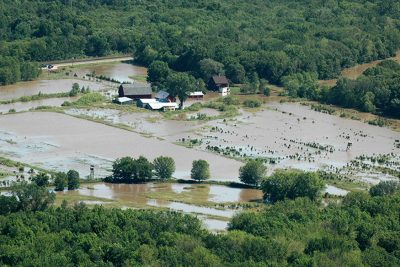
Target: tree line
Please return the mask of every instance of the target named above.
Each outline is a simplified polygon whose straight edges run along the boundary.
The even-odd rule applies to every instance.
[[[138,62],[147,66],[157,60],[167,63],[173,71],[186,72],[197,79],[207,80],[210,74],[225,74],[233,83],[251,83],[255,76],[276,84],[282,84],[284,77],[299,73],[311,73],[321,79],[337,78],[341,69],[360,63],[393,56],[399,47],[400,37],[397,25],[400,17],[400,9],[396,1],[371,0],[367,1],[355,0],[334,1],[304,0],[298,1],[258,0],[249,2],[244,0],[230,1],[225,0],[173,1],[84,0],[80,1],[54,0],[14,1],[8,0],[2,2],[1,8],[4,11],[0,17],[0,54],[21,62],[76,58],[84,56],[101,56],[116,52],[133,54]],[[104,17],[110,18],[105,24]]]
[[[301,73],[285,77],[283,83],[290,96],[295,97],[301,97],[310,99],[347,108],[354,108],[365,112],[369,112],[385,116],[390,116],[396,118],[400,118],[400,64],[392,60],[386,60],[381,62],[375,67],[369,68],[360,76],[355,81],[344,77],[339,78],[335,86],[331,88],[323,87],[319,86],[317,82],[317,77],[311,73]]]
[[[18,185],[12,189],[11,196],[0,195],[0,264],[8,266],[71,266],[75,265],[96,266],[292,266],[398,266],[400,262],[400,195],[398,182],[382,182],[366,192],[349,193],[340,203],[334,202],[325,207],[321,206],[320,200],[294,195],[292,199],[285,197],[265,206],[260,210],[240,213],[232,218],[227,233],[217,234],[204,230],[200,220],[193,216],[175,212],[106,208],[99,205],[89,209],[82,203],[69,207],[66,201],[59,207],[52,207],[55,195],[36,183]],[[279,178],[276,182],[277,187],[287,182]]]
[[[270,176],[266,175],[267,168],[262,161],[255,159],[250,159],[239,170],[239,180],[247,185],[262,189],[264,193],[264,200],[268,202],[274,202],[286,199],[294,199],[298,197],[307,197],[312,200],[316,200],[320,197],[325,185],[322,179],[317,173],[311,172],[305,172],[297,170],[280,170],[276,171]],[[104,179],[105,182],[120,183],[141,183],[159,179],[163,180],[170,179],[175,171],[175,161],[170,157],[160,156],[156,158],[151,162],[143,156],[138,157],[140,158],[125,157],[115,160],[112,167],[112,175]],[[192,165],[190,178],[196,181],[203,181],[211,178],[210,165],[206,160],[199,159],[192,162]]]

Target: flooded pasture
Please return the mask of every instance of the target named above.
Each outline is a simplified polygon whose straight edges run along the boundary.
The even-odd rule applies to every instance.
[[[80,77],[84,76],[88,74],[95,74],[95,76],[103,76],[114,79],[120,82],[135,82],[135,79],[133,77],[140,75],[141,76],[147,76],[147,69],[144,67],[134,65],[127,63],[117,62],[119,63],[97,64],[87,65],[78,67],[73,69],[73,72],[77,74]]]
[[[169,156],[175,159],[177,168],[174,177],[179,178],[189,178],[192,160],[202,159],[209,160],[212,179],[238,181],[238,170],[241,163],[235,160],[224,158],[214,154],[190,149],[179,146],[154,138],[146,138],[137,133],[119,129],[101,124],[75,118],[61,114],[45,112],[36,112],[34,113],[23,113],[0,116],[0,141],[1,149],[0,154],[9,158],[39,166],[47,169],[64,171],[73,168],[78,170],[84,176],[88,174],[90,164],[94,164],[96,168],[96,175],[101,176],[108,175],[113,160],[120,157],[129,156],[137,157],[141,155],[146,156],[151,160],[160,155]]]
[[[0,113],[6,113],[10,111],[10,110],[14,110],[16,112],[26,111],[40,107],[48,106],[53,107],[59,107],[66,101],[67,101],[71,102],[76,100],[78,98],[74,97],[66,97],[62,98],[53,98],[38,100],[26,102],[17,102],[8,104],[0,105]]]
[[[205,224],[210,230],[222,230],[226,229],[228,220],[242,209],[238,207],[233,208],[232,203],[248,203],[252,201],[260,201],[262,198],[261,190],[233,188],[225,186],[204,184],[185,184],[163,183],[131,184],[114,184],[100,183],[98,184],[88,185],[82,186],[80,190],[59,192],[57,197],[74,201],[83,202],[89,205],[93,205],[97,204],[111,206],[122,206],[126,208],[159,208],[180,211],[197,215]]]
[[[11,85],[4,86],[0,86],[0,100],[6,100],[15,99],[23,96],[27,96],[36,95],[40,92],[46,94],[68,92],[71,90],[73,84],[77,83],[81,86],[89,87],[91,91],[97,91],[104,90],[109,87],[104,83],[100,82],[88,81],[77,79],[69,79],[47,80],[38,80],[26,82],[21,82]]]
[[[66,112],[76,115],[84,115],[94,117],[100,117],[108,122],[127,125],[138,132],[143,133],[177,144],[183,144],[194,143],[193,149],[205,151],[227,157],[242,160],[249,157],[261,158],[268,162],[270,172],[277,168],[296,168],[304,170],[311,170],[322,169],[332,172],[363,176],[370,175],[377,177],[382,176],[382,172],[374,173],[373,169],[383,167],[398,172],[400,171],[400,134],[390,129],[371,125],[362,122],[330,115],[312,110],[307,106],[294,103],[269,103],[264,110],[254,113],[247,112],[242,110],[240,115],[234,118],[226,119],[217,119],[209,121],[195,120],[166,120],[161,114],[152,112],[130,113],[113,110],[74,110]]]

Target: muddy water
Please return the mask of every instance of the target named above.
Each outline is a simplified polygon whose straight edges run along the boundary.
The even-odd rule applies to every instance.
[[[152,193],[175,193],[179,196],[181,194],[193,194],[193,199],[189,200],[194,202],[206,200],[211,203],[216,203],[247,202],[262,199],[261,190],[232,188],[218,185],[175,184],[168,183],[162,184],[156,184],[152,183],[144,184],[114,184],[100,183],[87,186],[75,191],[58,192],[59,195],[74,196],[80,196],[81,198],[88,197],[102,198],[105,201],[93,200],[82,200],[85,204],[93,205],[97,204],[106,205],[118,203],[119,206],[130,207],[159,207],[198,215],[208,229],[219,231],[226,229],[228,220],[241,210],[234,210],[226,208],[222,209],[218,208],[207,207],[155,198],[150,197]],[[222,219],[212,219],[207,217],[209,216],[217,216]]]
[[[25,102],[18,102],[9,104],[1,105],[0,106],[0,113],[5,113],[9,112],[10,109],[14,109],[17,112],[23,111],[27,111],[31,109],[34,109],[40,106],[46,106],[59,107],[64,101],[68,101],[72,102],[78,98],[73,98],[67,97],[65,98],[55,98],[39,100],[35,101]]]
[[[199,134],[190,134],[191,139],[200,138],[203,143],[199,148],[206,150],[208,146],[216,146],[222,148],[233,147],[243,155],[270,158],[276,159],[277,164],[269,168],[293,167],[308,170],[312,170],[326,166],[340,167],[344,166],[356,157],[364,154],[372,156],[373,155],[390,153],[399,154],[400,150],[394,146],[395,140],[400,138],[400,134],[389,129],[373,126],[357,121],[337,117],[313,111],[307,107],[291,103],[284,104],[272,103],[267,110],[257,113],[244,113],[235,120],[224,122],[220,120],[213,121],[207,124],[218,129],[216,130],[209,129]],[[173,137],[177,138],[188,138],[186,132]],[[352,142],[352,147],[348,151],[346,150],[348,142]],[[324,147],[324,149],[314,148],[313,144]]]
[[[86,175],[90,164],[96,165],[96,173],[100,175],[107,174],[113,159],[129,155],[136,157],[142,155],[147,157],[151,160],[160,155],[170,156],[175,159],[177,170],[174,177],[181,178],[189,178],[192,161],[199,159],[209,160],[212,179],[237,181],[240,162],[209,153],[189,149],[153,138],[146,138],[139,134],[60,114],[42,112],[38,113],[25,113],[0,116],[0,137],[1,147],[0,154],[10,157],[17,160],[38,165],[47,168],[59,170],[66,170],[73,167],[81,171],[82,176]],[[14,143],[5,142],[7,138],[11,138]]]
[[[65,92],[69,92],[71,90],[73,83],[77,83],[81,86],[89,87],[92,91],[97,91],[102,90],[106,88],[104,83],[95,82],[76,79],[62,79],[58,80],[41,80],[25,82],[21,82],[11,85],[4,86],[0,86],[0,100],[6,100],[18,98],[24,96],[36,95],[40,92],[45,94]]]
[[[208,121],[186,121],[164,120],[160,114],[152,112],[134,113],[123,113],[113,110],[77,110],[72,113],[104,118],[112,123],[122,123],[130,126],[137,131],[147,133],[171,143],[184,139],[197,139],[202,141],[201,145],[195,147],[196,150],[211,151],[206,148],[211,146],[223,149],[228,147],[240,151],[240,155],[268,158],[274,159],[276,163],[269,166],[270,173],[277,168],[291,167],[306,170],[324,169],[333,171],[337,168],[342,168],[357,157],[364,154],[370,156],[390,153],[400,155],[400,149],[394,145],[395,140],[400,139],[400,134],[389,129],[377,127],[356,121],[313,111],[309,107],[291,103],[270,103],[265,110],[257,113],[249,113],[242,111],[242,115],[233,119]],[[351,149],[346,149],[349,142],[353,143]],[[314,146],[321,146],[321,149]]]
[[[112,78],[121,82],[134,82],[134,79],[130,78],[130,76],[141,75],[147,75],[147,70],[146,68],[126,63],[111,63],[107,64],[99,64],[89,65],[84,67],[80,67],[74,71],[80,77],[94,72],[97,77],[101,75]]]

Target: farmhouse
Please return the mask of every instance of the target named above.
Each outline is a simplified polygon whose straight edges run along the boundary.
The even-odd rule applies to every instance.
[[[148,99],[152,97],[152,92],[151,87],[147,85],[137,84],[121,84],[118,91],[119,97],[127,97],[135,100],[142,99]]]
[[[229,87],[229,83],[227,78],[224,76],[212,76],[209,81],[208,83],[208,87],[209,89],[214,91],[218,91],[222,88]]]
[[[168,92],[162,90],[156,93],[158,94],[155,95],[155,99],[160,102],[174,102],[177,100],[171,96]]]

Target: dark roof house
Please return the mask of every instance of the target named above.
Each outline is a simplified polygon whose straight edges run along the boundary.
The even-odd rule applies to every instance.
[[[135,100],[140,99],[152,98],[152,91],[150,86],[149,85],[135,84],[121,84],[118,91],[119,97],[127,97]]]
[[[224,76],[212,76],[209,81],[208,84],[209,89],[214,91],[218,91],[220,88],[229,87],[229,83],[228,79]]]

